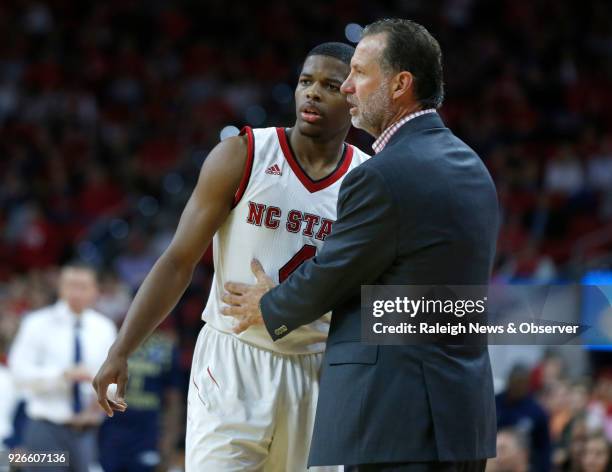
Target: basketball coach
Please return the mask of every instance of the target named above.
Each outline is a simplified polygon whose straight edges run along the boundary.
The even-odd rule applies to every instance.
[[[425,345],[413,346],[366,345],[361,342],[360,305],[360,286],[365,284],[418,285],[488,285],[498,229],[498,207],[494,183],[478,155],[447,128],[436,111],[443,101],[442,59],[439,44],[423,26],[408,20],[385,19],[366,26],[351,63],[351,72],[341,89],[350,104],[353,124],[375,136],[375,156],[348,174],[339,192],[337,221],[321,252],[298,268],[286,281],[275,287],[256,261],[251,264],[258,281],[256,285],[226,283],[224,314],[237,317],[237,333],[254,324],[264,323],[272,338],[277,339],[333,310],[323,370],[309,462],[311,466],[345,464],[347,471],[484,471],[487,458],[495,455],[496,416],[490,362],[486,346]]]

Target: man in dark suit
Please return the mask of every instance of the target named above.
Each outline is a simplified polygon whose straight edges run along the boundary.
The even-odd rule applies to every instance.
[[[366,28],[351,62],[351,72],[341,88],[352,107],[353,124],[378,138],[373,146],[377,155],[348,174],[340,189],[337,219],[321,253],[298,268],[287,280],[275,288],[256,261],[252,263],[258,282],[255,286],[227,283],[224,313],[238,318],[237,332],[263,322],[274,340],[289,335],[297,327],[313,321],[328,311],[333,310],[309,462],[311,466],[342,464],[353,466],[347,470],[370,471],[480,471],[495,453],[496,419],[490,362],[486,346],[430,345],[406,346],[368,345],[361,342],[360,285],[486,285],[489,281],[498,226],[498,210],[495,186],[477,154],[447,129],[436,111],[443,99],[441,53],[438,43],[423,27],[411,21],[394,19],[377,21]]]

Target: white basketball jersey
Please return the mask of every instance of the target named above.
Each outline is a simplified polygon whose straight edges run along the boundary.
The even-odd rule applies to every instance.
[[[253,129],[246,127],[241,131],[248,137],[248,158],[245,173],[235,199],[235,206],[213,238],[213,256],[215,271],[208,301],[203,313],[203,319],[215,329],[231,334],[237,321],[220,313],[225,282],[255,283],[250,267],[250,262],[254,257],[260,261],[266,273],[278,283],[287,278],[301,263],[315,255],[322,247],[326,238],[331,232],[336,216],[337,197],[342,180],[350,170],[370,157],[347,143],[342,157],[335,171],[323,179],[313,180],[303,171],[293,154],[284,128]],[[320,352],[324,350],[330,319],[329,313],[313,323],[301,327],[274,343],[263,326],[253,326],[236,337],[250,344],[280,353],[297,354]]]

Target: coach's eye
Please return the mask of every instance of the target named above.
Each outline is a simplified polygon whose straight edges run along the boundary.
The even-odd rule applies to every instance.
[[[341,88],[337,85],[333,84],[328,84],[327,87],[330,90],[335,91],[339,91],[340,89]]]
[[[300,79],[299,83],[301,84],[299,85],[307,86],[311,84],[311,81],[308,79]]]

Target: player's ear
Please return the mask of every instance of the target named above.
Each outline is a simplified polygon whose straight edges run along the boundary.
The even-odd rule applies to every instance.
[[[414,77],[410,72],[406,71],[401,71],[394,76],[391,83],[392,98],[397,99],[401,98],[413,93]]]

